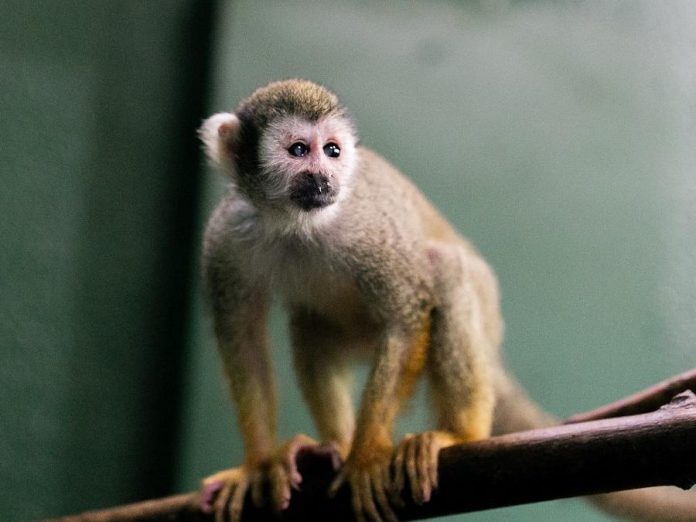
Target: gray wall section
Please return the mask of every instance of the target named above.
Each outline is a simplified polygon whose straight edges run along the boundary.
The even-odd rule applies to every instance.
[[[229,110],[256,87],[272,80],[300,76],[324,83],[339,93],[356,118],[363,142],[385,156],[411,177],[460,230],[478,245],[500,275],[507,328],[505,351],[510,366],[537,399],[554,414],[565,416],[611,401],[694,364],[694,286],[688,275],[694,269],[696,214],[688,203],[696,193],[694,173],[694,102],[689,63],[696,55],[689,28],[696,22],[696,10],[685,2],[671,4],[669,9],[646,2],[408,3],[317,2],[267,3],[240,1],[222,10],[211,111]],[[200,476],[243,458],[232,409],[228,407],[207,324],[198,306],[189,377],[187,436],[183,438],[181,488],[193,487]],[[287,437],[299,430],[314,433],[291,374],[282,310],[277,306],[272,322],[281,397],[281,433]],[[470,515],[465,520],[603,520],[581,501],[570,500]],[[399,433],[427,426],[426,403],[420,394],[399,425]],[[205,206],[210,209],[225,183],[212,173]]]
[[[507,328],[505,351],[510,366],[543,406],[562,417],[603,404],[694,365],[696,298],[696,184],[694,79],[696,6],[689,2],[440,2],[416,3],[226,1],[215,14],[215,2],[189,0],[100,2],[4,0],[0,2],[0,470],[0,520],[24,520],[100,507],[196,487],[201,476],[240,462],[242,455],[234,412],[228,401],[196,274],[200,235],[206,216],[225,187],[222,177],[203,171],[194,136],[205,92],[213,92],[205,113],[228,109],[258,86],[275,79],[300,75],[326,84],[340,93],[357,120],[363,141],[402,169],[485,254],[500,277]],[[281,434],[315,433],[292,376],[284,317],[277,304],[271,321],[280,395]],[[470,515],[467,520],[602,520],[580,501],[564,501]],[[420,392],[398,426],[398,433],[428,427],[426,404]],[[212,91],[205,82],[206,37],[216,27]]]

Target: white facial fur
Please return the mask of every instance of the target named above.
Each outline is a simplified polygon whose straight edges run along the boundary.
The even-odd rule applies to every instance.
[[[253,230],[274,236],[299,233],[308,236],[329,224],[338,213],[342,202],[350,192],[352,177],[357,164],[356,140],[351,123],[344,118],[328,116],[316,122],[311,122],[299,117],[278,118],[263,134],[259,147],[261,170],[258,174],[264,178],[263,184],[266,198],[274,203],[273,208],[285,210],[281,215],[268,211],[259,214],[257,208],[238,223],[245,235]],[[204,144],[206,153],[211,163],[222,168],[231,178],[233,188],[236,184],[235,164],[232,153],[240,123],[236,115],[232,113],[217,113],[205,120],[199,131],[199,135]],[[294,178],[306,171],[324,174],[339,188],[336,200],[328,206],[308,211],[299,208],[290,198],[290,187]],[[297,158],[288,153],[288,147],[299,140],[310,147],[308,156]],[[337,144],[341,151],[339,158],[328,158],[323,151],[323,146],[330,141]],[[254,209],[254,204],[246,199],[245,205],[251,205],[250,210]]]
[[[271,200],[289,200],[290,186],[294,178],[305,172],[321,173],[339,188],[337,200],[332,204],[311,214],[321,214],[338,206],[350,189],[350,183],[356,164],[355,139],[350,123],[343,118],[327,116],[314,123],[295,116],[279,119],[272,123],[263,135],[260,145],[260,158],[262,173],[266,178],[267,197]],[[299,141],[309,147],[309,152],[303,157],[292,156],[288,151],[289,147]],[[324,153],[323,148],[327,143],[335,143],[340,149],[340,156],[332,159]]]

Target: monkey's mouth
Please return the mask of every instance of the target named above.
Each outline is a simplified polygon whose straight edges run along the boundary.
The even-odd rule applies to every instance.
[[[335,201],[337,193],[337,189],[334,183],[332,183],[326,175],[309,172],[302,172],[292,183],[290,189],[290,199],[302,209],[308,211],[325,207],[331,204]]]

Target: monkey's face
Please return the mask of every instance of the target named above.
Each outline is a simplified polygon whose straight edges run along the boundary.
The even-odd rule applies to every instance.
[[[345,194],[355,167],[355,137],[350,122],[344,118],[335,116],[326,116],[316,121],[311,121],[295,116],[288,116],[279,118],[270,124],[263,134],[260,143],[259,156],[266,198],[274,203],[308,212],[324,208],[337,203]]]

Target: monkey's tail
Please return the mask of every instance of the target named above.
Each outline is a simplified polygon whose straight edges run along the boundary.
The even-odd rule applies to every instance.
[[[651,522],[696,522],[696,492],[685,491],[675,487],[665,486],[616,492],[588,497],[597,507],[611,515],[628,520]],[[502,434],[551,426],[560,422],[555,417],[545,412],[528,395],[521,385],[502,370],[495,375],[497,399],[493,429],[493,434]]]

